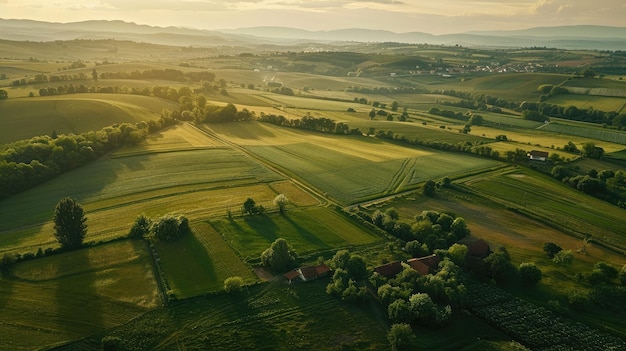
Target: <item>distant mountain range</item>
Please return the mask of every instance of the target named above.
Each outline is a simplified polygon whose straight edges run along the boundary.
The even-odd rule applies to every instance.
[[[188,46],[236,46],[249,47],[263,45],[291,45],[315,42],[325,43],[370,42],[426,43],[440,45],[457,45],[473,47],[551,47],[567,49],[626,50],[626,27],[590,26],[582,26],[540,27],[523,30],[489,32],[485,31],[443,35],[436,35],[420,32],[399,33],[382,30],[358,29],[345,29],[325,31],[312,31],[282,27],[257,27],[223,30],[203,30],[190,28],[149,26],[121,21],[107,21],[103,20],[68,23],[57,23],[28,20],[0,19],[0,39],[23,41],[44,41],[86,39],[111,39],[136,41],[167,45]]]

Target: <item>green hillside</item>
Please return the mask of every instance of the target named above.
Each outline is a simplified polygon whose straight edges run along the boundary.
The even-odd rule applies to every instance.
[[[149,97],[139,96],[108,94],[79,94],[61,96],[9,99],[0,102],[0,145],[18,140],[26,139],[39,135],[49,135],[55,130],[58,134],[81,133],[96,130],[115,124],[126,122],[133,123],[150,120],[157,120],[161,111],[165,108],[172,108],[173,103],[163,100]]]

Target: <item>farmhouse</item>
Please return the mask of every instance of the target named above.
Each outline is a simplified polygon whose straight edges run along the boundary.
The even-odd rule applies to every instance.
[[[533,150],[532,151],[526,155],[528,156],[530,160],[535,160],[545,162],[547,159],[549,154],[548,152]]]
[[[407,264],[408,264],[421,275],[426,275],[433,272],[437,269],[439,264],[441,260],[439,256],[435,254],[418,258],[414,258],[407,260]]]
[[[467,267],[471,268],[480,267],[482,260],[491,254],[490,247],[487,242],[482,239],[478,239],[472,236],[469,236],[459,241],[459,243],[467,246],[468,252],[465,263]]]
[[[406,261],[407,264],[421,275],[426,275],[433,272],[437,270],[438,265],[441,260],[437,255],[433,254],[433,255],[426,256],[418,258],[413,258]],[[402,261],[397,261],[389,263],[374,268],[375,272],[387,278],[393,278],[404,269]]]
[[[288,272],[283,275],[290,283],[295,279],[298,278],[305,282],[307,281],[314,280],[320,277],[326,276],[330,270],[330,267],[323,263],[316,266],[308,266],[295,269]]]
[[[402,262],[400,261],[396,261],[394,262],[388,263],[374,268],[374,271],[380,275],[385,277],[388,278],[392,278],[394,277],[403,270]]]

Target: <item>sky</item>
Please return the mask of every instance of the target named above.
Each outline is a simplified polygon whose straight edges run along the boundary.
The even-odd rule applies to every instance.
[[[340,0],[237,0],[225,1],[203,0],[0,0],[0,19],[29,19],[53,22],[74,22],[99,19],[124,21],[163,27],[171,26],[204,29],[229,29],[259,26],[279,26],[315,30],[327,30],[349,28],[383,29],[401,33],[414,31],[441,34],[459,33],[471,31],[489,31],[512,30],[539,27],[582,24],[626,27],[626,1],[622,0],[398,0],[374,0],[362,1]]]

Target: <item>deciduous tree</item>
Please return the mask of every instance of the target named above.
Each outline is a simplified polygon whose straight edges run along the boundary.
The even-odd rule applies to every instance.
[[[225,292],[230,293],[236,293],[241,291],[244,285],[244,281],[242,277],[237,276],[233,276],[233,277],[226,278],[224,281],[224,288]]]
[[[74,198],[67,197],[60,200],[56,206],[53,220],[54,222],[55,237],[63,249],[76,249],[81,247],[85,236],[87,232],[86,218],[82,207]]]
[[[393,324],[387,334],[387,338],[390,344],[392,351],[405,351],[414,350],[417,343],[417,339],[410,325],[405,323],[398,324]]]
[[[273,201],[274,205],[279,209],[280,214],[284,214],[284,213],[289,202],[288,198],[283,194],[280,194],[275,197]]]
[[[278,238],[272,243],[270,247],[261,254],[261,262],[276,271],[285,271],[293,266],[297,258],[297,252],[288,244],[286,240],[282,238]]]
[[[519,267],[519,272],[523,283],[527,286],[533,286],[541,280],[542,274],[541,270],[537,267],[535,263],[527,262],[522,262]]]

